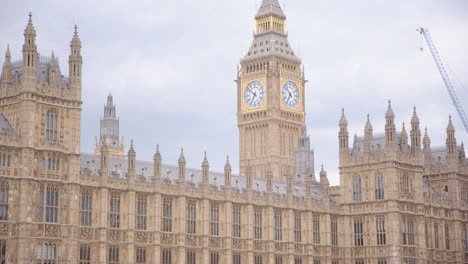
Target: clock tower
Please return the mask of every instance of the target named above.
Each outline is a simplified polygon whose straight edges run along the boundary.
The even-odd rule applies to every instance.
[[[286,18],[277,0],[263,0],[256,16],[256,29],[253,41],[248,52],[241,60],[241,66],[237,77],[238,119],[240,154],[240,173],[244,176],[248,170],[256,178],[264,178],[271,171],[274,180],[285,180],[284,176],[293,174],[295,163],[294,157],[305,116],[304,89],[305,85],[304,74],[301,68],[301,61],[296,55],[289,44],[285,23]]]

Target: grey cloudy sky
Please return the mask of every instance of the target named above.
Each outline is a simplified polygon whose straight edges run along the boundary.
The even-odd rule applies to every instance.
[[[32,10],[39,53],[49,56],[53,49],[59,57],[62,72],[68,73],[67,57],[74,24],[78,23],[83,49],[83,75],[82,152],[92,152],[94,138],[99,132],[99,122],[107,94],[112,91],[121,123],[121,133],[127,140],[134,137],[138,160],[152,160],[156,143],[160,144],[165,163],[176,164],[180,149],[184,147],[189,167],[199,167],[206,149],[213,170],[221,171],[228,153],[235,169],[238,165],[238,134],[236,116],[236,87],[233,81],[240,58],[250,45],[254,26],[254,16],[261,0],[181,0],[177,1],[149,0],[142,1],[114,0],[110,1],[0,0],[0,51],[4,52],[9,42],[13,60],[21,59],[21,50],[28,12]],[[391,98],[399,130],[402,122],[410,122],[413,104],[417,106],[422,128],[428,127],[433,146],[445,144],[445,130],[449,115],[453,115],[459,141],[468,139],[428,50],[421,53],[419,49],[423,42],[415,29],[422,25],[428,28],[441,54],[455,74],[454,81],[462,104],[468,109],[468,1],[462,0],[372,0],[282,0],[282,4],[288,18],[289,41],[305,66],[308,82],[306,90],[307,124],[316,155],[316,169],[324,162],[332,184],[339,184],[337,126],[342,106],[346,111],[351,135],[362,134],[367,112],[370,114],[375,133],[383,131],[387,101]]]

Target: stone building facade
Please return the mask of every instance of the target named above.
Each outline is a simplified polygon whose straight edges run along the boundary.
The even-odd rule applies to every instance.
[[[97,143],[99,150],[92,154],[80,153],[81,89],[81,44],[76,27],[70,44],[69,77],[62,76],[57,58],[39,56],[35,40],[36,34],[31,17],[24,33],[23,59],[14,63],[7,49],[0,82],[0,231],[0,263],[42,263],[118,264],[122,263],[191,264],[201,263],[220,264],[325,264],[468,263],[468,166],[463,144],[457,145],[454,126],[449,119],[446,146],[439,148],[431,147],[427,130],[422,134],[415,109],[407,134],[405,126],[397,133],[392,106],[387,109],[384,134],[374,134],[369,117],[362,137],[355,136],[351,146],[344,111],[339,121],[338,134],[340,166],[340,186],[330,186],[323,166],[317,180],[314,173],[313,154],[304,123],[305,108],[304,95],[305,82],[300,60],[295,56],[288,43],[285,28],[285,16],[276,0],[264,0],[256,17],[257,29],[251,49],[242,60],[238,76],[238,120],[240,139],[240,175],[234,175],[228,157],[223,173],[211,172],[206,152],[199,169],[187,168],[183,149],[175,166],[162,164],[162,154],[157,146],[152,162],[139,161],[132,143],[125,157],[115,154],[112,150],[124,144],[118,141],[118,124],[112,124],[114,139],[105,134]],[[110,97],[110,108],[106,106],[104,116],[115,118],[115,107]]]

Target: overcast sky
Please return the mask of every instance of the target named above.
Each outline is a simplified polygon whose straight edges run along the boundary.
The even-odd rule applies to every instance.
[[[180,0],[176,1],[150,0],[141,1],[115,0],[110,1],[2,0],[0,4],[0,51],[4,52],[9,42],[13,60],[21,59],[21,48],[29,11],[33,12],[33,22],[37,32],[37,44],[40,54],[50,56],[52,49],[59,58],[62,73],[68,74],[67,61],[74,23],[78,24],[83,50],[83,98],[81,152],[93,152],[93,138],[99,134],[99,124],[107,94],[112,92],[121,124],[121,133],[125,138],[128,147],[130,137],[134,139],[138,160],[152,160],[156,144],[160,143],[164,163],[176,164],[180,148],[184,148],[188,166],[198,168],[203,158],[203,151],[207,151],[212,170],[222,171],[228,153],[231,157],[232,166],[238,171],[238,133],[236,115],[236,86],[234,82],[239,61],[251,44],[256,10],[261,0]],[[370,114],[375,133],[384,131],[384,118],[388,99],[392,100],[398,131],[403,121],[409,124],[414,104],[417,108],[423,130],[427,125],[433,146],[445,144],[446,128],[449,114],[453,116],[458,142],[468,139],[427,47],[421,53],[420,46],[426,46],[415,29],[421,25],[428,28],[440,53],[447,64],[461,102],[468,112],[468,1],[462,0],[377,0],[373,1],[305,0],[283,0],[281,3],[288,19],[289,42],[304,64],[308,81],[306,89],[307,127],[315,150],[316,170],[324,163],[332,184],[339,184],[337,131],[341,108],[345,107],[351,138],[355,133],[362,135],[367,113]]]

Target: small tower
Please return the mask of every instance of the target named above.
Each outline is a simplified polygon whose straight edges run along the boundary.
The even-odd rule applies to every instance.
[[[157,145],[156,150],[156,152],[154,156],[154,175],[156,184],[160,184],[161,182],[161,171],[162,163],[161,165],[162,160],[161,153],[160,155],[159,145]]]
[[[135,169],[136,161],[136,153],[134,149],[133,142],[133,140],[131,140],[131,144],[130,148],[128,152],[128,179],[132,181],[136,180],[135,179],[136,173]]]
[[[373,136],[373,128],[371,123],[369,113],[367,116],[367,121],[365,126],[364,137],[364,153],[366,154],[370,154],[371,152],[371,143]]]
[[[36,32],[34,27],[32,23],[32,15],[33,14],[29,13],[29,21],[24,33],[24,37],[25,41],[24,42],[22,51],[23,55],[23,72],[22,81],[28,83],[28,85],[23,85],[23,89],[26,89],[26,91],[33,91],[35,87],[36,77],[36,66],[38,62],[38,56],[36,42]]]
[[[109,140],[109,146],[110,157],[123,158],[125,157],[124,150],[123,136],[121,141],[119,141],[119,127],[120,121],[116,114],[116,106],[113,102],[113,97],[110,92],[107,98],[107,102],[104,106],[104,117],[100,121],[100,133],[99,144],[103,144],[102,143],[105,138]]]
[[[204,158],[202,164],[202,181],[203,187],[208,187],[209,185],[209,163],[207,159],[207,155],[205,151],[204,156]]]
[[[329,192],[329,185],[330,187],[329,181],[327,176],[327,172],[324,169],[323,165],[322,164],[320,175],[320,183],[322,186],[323,190],[323,194],[324,198],[328,198]]]
[[[407,153],[408,151],[408,135],[405,128],[405,124],[404,121],[402,127],[401,136],[400,151],[404,153]]]
[[[55,56],[54,51],[52,51],[50,63],[49,70],[48,75],[49,73],[49,86],[51,87],[55,87],[57,84],[57,62]]]
[[[419,126],[420,122],[416,112],[416,107],[414,107],[413,115],[411,121],[411,130],[410,134],[411,138],[411,153],[414,155],[420,155],[421,151],[421,132]]]
[[[424,154],[424,161],[425,169],[428,170],[429,170],[432,163],[431,150],[431,143],[430,139],[428,135],[427,128],[425,128],[425,132],[423,140]]]
[[[100,172],[100,176],[102,177],[106,177],[109,175],[108,170],[108,166],[109,152],[108,148],[107,143],[105,140],[101,148],[101,153]]]
[[[179,178],[179,184],[182,184],[180,185],[185,186],[185,182],[186,182],[185,178],[186,172],[186,160],[185,160],[183,148],[182,147],[180,156],[178,160]]]
[[[344,108],[343,107],[341,117],[339,123],[339,152],[340,164],[344,161],[349,157],[349,141],[348,124],[347,120],[345,116]]]
[[[68,63],[69,61],[69,71],[70,89],[75,92],[73,93],[77,99],[81,98],[81,79],[82,65],[81,46],[81,42],[79,36],[78,37],[77,25],[75,25],[74,30],[74,34],[72,39],[70,45],[71,52],[70,53]]]
[[[386,138],[385,145],[387,151],[390,150],[395,150],[396,144],[396,129],[394,121],[394,113],[391,106],[391,101],[389,100],[386,114],[385,137]]]
[[[447,163],[452,164],[456,162],[457,158],[456,138],[455,137],[455,129],[452,123],[451,116],[449,116],[449,122],[446,130],[447,134],[446,143]]]
[[[12,70],[11,55],[9,47],[9,44],[5,53],[5,61],[3,66],[1,78],[2,82],[1,87],[2,85],[3,89],[6,89],[6,85],[12,81],[11,76],[12,78]]]
[[[298,147],[295,152],[295,162],[296,160],[295,169],[295,177],[301,177],[304,179],[308,177],[314,176],[314,151],[310,147],[310,140],[305,124],[301,127],[301,134],[299,138]]]
[[[231,183],[232,169],[229,160],[229,156],[227,156],[227,158],[226,163],[224,167],[225,185],[226,188],[229,189],[231,188]]]

